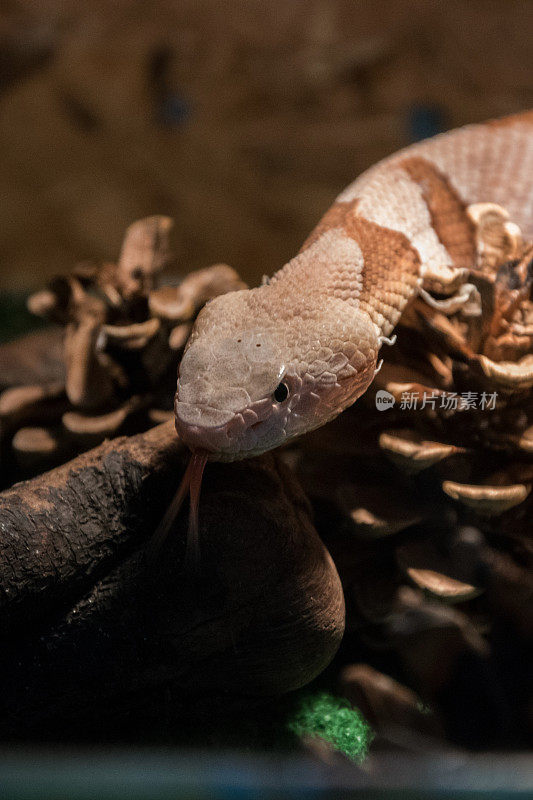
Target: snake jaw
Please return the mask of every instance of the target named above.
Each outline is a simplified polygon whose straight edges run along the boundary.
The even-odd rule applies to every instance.
[[[272,446],[264,439],[275,425],[277,420],[276,408],[270,397],[247,406],[240,411],[234,412],[220,425],[210,425],[190,424],[188,420],[188,405],[176,400],[175,407],[175,419],[176,429],[181,438],[192,451],[203,450],[207,452],[209,460],[229,461],[242,459],[268,450]],[[209,411],[202,408],[199,416],[205,411],[209,419]]]

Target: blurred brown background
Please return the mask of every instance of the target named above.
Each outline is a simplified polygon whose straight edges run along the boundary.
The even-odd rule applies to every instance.
[[[174,216],[180,270],[227,260],[252,282],[277,268],[296,253],[303,239],[336,195],[355,176],[378,159],[413,140],[449,128],[533,106],[532,49],[533,3],[528,0],[452,0],[441,2],[410,0],[150,0],[86,0],[13,0],[0,5],[0,288],[34,287],[85,258],[115,259],[125,227],[137,218],[156,212]]]

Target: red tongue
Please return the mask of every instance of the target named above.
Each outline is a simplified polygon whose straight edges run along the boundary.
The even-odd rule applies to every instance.
[[[197,569],[199,564],[198,510],[202,478],[208,454],[204,451],[195,451],[191,455],[179,487],[154,534],[148,548],[148,557],[150,561],[155,560],[161,547],[165,541],[187,495],[190,491],[190,513],[185,558],[185,565],[187,569]]]
[[[191,569],[195,571],[198,569],[200,559],[199,540],[198,519],[199,501],[203,474],[207,458],[207,452],[203,451],[197,451],[192,453],[188,468],[189,476],[190,500],[190,509],[185,561],[186,569]]]

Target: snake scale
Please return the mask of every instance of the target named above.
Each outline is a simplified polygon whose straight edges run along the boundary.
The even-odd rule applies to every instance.
[[[199,314],[180,366],[175,405],[176,430],[203,465],[206,459],[230,461],[260,454],[330,421],[366,391],[376,372],[379,350],[398,322],[406,304],[417,291],[443,291],[460,284],[475,260],[475,229],[467,210],[471,204],[489,202],[502,206],[527,237],[533,235],[533,110],[500,120],[467,126],[405,148],[370,168],[342,192],[293,259],[260,287],[229,293],[210,301]]]

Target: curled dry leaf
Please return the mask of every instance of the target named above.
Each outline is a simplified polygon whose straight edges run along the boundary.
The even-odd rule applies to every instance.
[[[122,348],[132,350],[138,350],[143,349],[154,336],[156,336],[160,329],[160,319],[152,318],[140,323],[132,323],[128,325],[112,325],[108,324],[102,325],[100,333],[101,337],[104,337],[101,347],[105,347],[105,341]]]
[[[416,431],[409,429],[394,429],[380,433],[379,442],[380,446],[384,452],[395,464],[408,473],[414,473],[424,470],[454,454],[464,452],[464,448],[460,448],[450,444],[426,440]]]
[[[416,395],[419,399],[423,398],[424,394],[429,397],[434,391],[435,397],[439,397],[443,392],[439,389],[435,389],[429,382],[428,376],[422,373],[405,366],[398,364],[384,362],[381,369],[376,376],[373,384],[376,388],[383,389],[387,391],[394,396],[396,402],[401,403],[403,393]]]
[[[468,270],[464,268],[457,268],[442,263],[440,264],[433,264],[424,272],[423,279],[423,285],[425,290],[432,292],[448,295],[454,294],[460,290],[468,276]]]
[[[385,493],[382,484],[370,485],[361,483],[340,486],[337,491],[337,496],[341,507],[350,517],[358,534],[366,537],[377,538],[394,534],[422,520],[427,513],[427,509],[405,490],[392,486]]]
[[[512,222],[506,209],[496,204],[487,202],[472,204],[466,209],[468,215],[474,224],[476,233],[476,245],[478,260],[478,266],[483,269],[492,269],[501,263],[515,258],[522,245],[522,236],[519,226]]]
[[[173,227],[173,219],[163,216],[153,216],[134,222],[126,231],[117,267],[117,279],[120,291],[127,299],[137,294],[145,294],[153,288],[156,275],[171,264],[172,254],[170,246],[170,233]]]
[[[71,323],[67,328],[65,339],[66,382],[66,392],[69,400],[74,407],[88,411],[95,410],[104,406],[114,398],[115,390],[114,381],[99,357],[97,343],[100,333],[101,323],[88,317],[79,324]]]
[[[461,334],[457,325],[454,325],[452,321],[443,314],[427,306],[421,304],[416,306],[416,312],[421,323],[428,336],[434,341],[437,346],[458,360],[469,362],[474,355],[469,345]]]
[[[184,323],[174,326],[169,334],[168,343],[170,348],[175,351],[179,351],[184,348],[190,335],[192,328],[192,323]]]
[[[107,311],[103,300],[86,290],[77,279],[71,278],[69,282],[72,294],[69,304],[70,319],[65,332],[64,354],[66,365],[66,392],[71,403],[76,407],[87,411],[101,408],[113,399],[115,391],[114,381],[99,356],[98,342]]]
[[[28,310],[34,315],[48,319],[53,317],[57,307],[57,295],[49,289],[45,289],[34,293],[28,297],[27,304]]]
[[[481,300],[478,289],[471,283],[463,283],[456,293],[443,299],[438,299],[434,297],[422,287],[419,288],[419,294],[426,304],[436,309],[446,315],[450,315],[459,311],[463,314],[469,316],[479,316],[481,313]]]
[[[435,599],[450,603],[458,603],[472,599],[482,593],[483,588],[473,584],[474,575],[466,575],[469,565],[455,558],[441,547],[439,548],[434,541],[425,539],[408,542],[397,547],[396,552],[398,563],[402,571],[416,586]]]
[[[45,454],[54,452],[57,446],[57,442],[51,430],[46,428],[28,427],[19,429],[16,433],[13,439],[13,446],[16,452],[23,454],[23,453],[31,455],[41,453]]]
[[[129,416],[141,410],[146,404],[146,400],[141,397],[131,397],[119,407],[110,412],[99,415],[89,415],[76,411],[67,411],[62,418],[63,425],[70,435],[78,442],[87,447],[94,446],[108,437],[116,436],[122,426]]]
[[[25,413],[26,410],[39,404],[46,399],[58,399],[64,392],[64,387],[62,383],[56,382],[51,383],[21,386],[7,389],[0,395],[0,416],[4,418],[10,418],[19,413]]]
[[[73,454],[73,450],[65,440],[59,428],[29,427],[24,427],[17,430],[12,440],[11,444],[16,464],[22,473],[41,471],[47,469],[52,465],[60,463]]]
[[[464,484],[448,480],[442,483],[443,491],[455,500],[482,515],[498,515],[523,502],[528,496],[531,490],[531,485],[518,484],[503,486]]]
[[[162,286],[150,292],[148,300],[150,313],[155,317],[174,322],[182,318],[183,306],[180,296],[179,287],[175,286]]]
[[[209,267],[194,271],[188,274],[178,287],[162,287],[150,293],[149,300],[149,307],[152,314],[175,323],[189,322],[193,319],[204,304],[215,297],[228,292],[247,288],[246,284],[241,280],[237,272],[227,264],[216,264]]]
[[[341,672],[339,680],[340,691],[354,707],[359,709],[379,735],[386,735],[392,728],[399,729],[406,737],[412,730],[426,735],[443,737],[444,733],[436,715],[423,710],[421,700],[412,690],[365,663],[347,665]]]
[[[151,423],[155,425],[159,425],[166,422],[170,422],[174,420],[174,411],[165,409],[155,408],[149,408],[147,412],[148,417]]]
[[[522,434],[514,439],[515,444],[522,450],[527,453],[533,453],[533,426],[529,426]]]
[[[66,405],[65,388],[62,382],[53,382],[19,386],[4,390],[0,396],[0,420],[4,428],[13,429],[20,425],[26,425],[33,421],[53,420],[59,416]]]
[[[533,354],[527,354],[516,362],[495,362],[483,355],[479,355],[479,363],[483,372],[497,388],[511,392],[527,390],[533,386]]]

